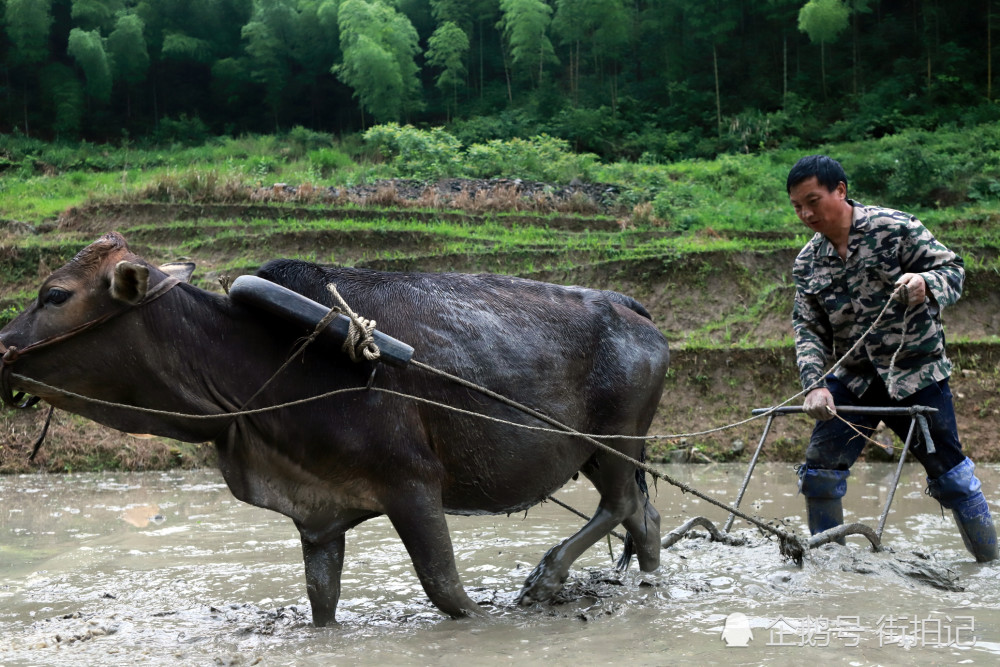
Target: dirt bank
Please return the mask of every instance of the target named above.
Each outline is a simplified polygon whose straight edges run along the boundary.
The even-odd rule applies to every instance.
[[[781,348],[682,350],[673,354],[665,393],[650,433],[670,433],[703,431],[751,418],[751,410],[780,404],[800,391],[793,348]],[[1000,423],[1000,346],[983,343],[950,344],[949,353],[956,368],[950,381],[963,448],[975,461],[1000,462],[1000,445],[997,428]],[[674,453],[674,460],[703,460],[702,451],[713,460],[747,460],[757,444],[763,431],[764,421],[759,419],[746,425],[717,433],[670,440],[665,449],[678,449],[690,453],[686,458]],[[776,419],[762,453],[763,459],[797,461],[802,458],[812,423],[807,417],[788,416]],[[870,460],[888,460],[890,456],[870,444],[862,455]],[[897,448],[891,457],[898,459],[898,449],[902,444],[886,430],[878,439]],[[654,443],[653,451],[659,458],[670,458],[670,453]],[[801,405],[800,397],[788,404]]]
[[[198,285],[219,291],[218,278],[251,270],[273,256],[336,255],[338,262],[389,270],[438,270],[510,272],[555,283],[585,285],[628,293],[644,303],[674,348],[667,388],[651,432],[679,436],[655,441],[651,453],[659,460],[747,460],[764,428],[759,421],[712,434],[682,436],[748,419],[752,408],[778,404],[799,391],[788,321],[792,295],[787,275],[795,250],[682,252],[609,260],[554,245],[526,248],[498,240],[481,255],[450,251],[449,238],[429,225],[425,231],[383,229],[345,232],[337,220],[419,219],[428,222],[452,221],[462,225],[501,221],[512,230],[526,226],[545,227],[570,236],[595,230],[620,231],[619,221],[607,215],[611,194],[599,188],[555,190],[532,184],[524,192],[566,202],[596,201],[587,216],[518,211],[500,216],[482,211],[373,210],[362,208],[369,199],[419,201],[430,196],[427,184],[399,181],[393,191],[384,183],[320,207],[300,205],[289,186],[268,189],[288,196],[251,202],[118,203],[69,209],[59,220],[36,225],[0,224],[0,311],[22,303],[44,277],[100,234],[113,229],[124,232],[135,250],[152,261],[168,261],[184,256],[198,262]],[[44,421],[43,409],[21,412],[0,408],[0,472],[159,468],[209,465],[215,460],[211,448],[159,439],[139,440],[58,411],[35,464],[26,459]],[[962,342],[949,345],[956,368],[952,383],[963,441],[969,454],[980,461],[1000,461],[996,437],[1000,405],[997,368],[1000,346],[984,342]],[[962,300],[945,314],[949,340],[995,341],[1000,334],[1000,277],[993,271],[971,266]],[[791,417],[778,420],[763,456],[768,460],[799,460],[810,427],[806,419]],[[471,184],[445,183],[432,191],[442,202],[446,194],[499,203],[513,182],[486,181]],[[650,227],[632,235],[632,242],[677,235],[668,229]],[[536,268],[511,270],[507,267],[525,265],[524,254],[531,254]],[[315,227],[296,227],[296,221],[330,221]]]

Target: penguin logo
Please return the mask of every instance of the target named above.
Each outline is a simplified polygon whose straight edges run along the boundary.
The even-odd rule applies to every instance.
[[[745,614],[738,612],[734,612],[727,616],[721,638],[726,642],[727,648],[738,647],[747,647],[749,641],[752,641],[753,637],[749,621]]]

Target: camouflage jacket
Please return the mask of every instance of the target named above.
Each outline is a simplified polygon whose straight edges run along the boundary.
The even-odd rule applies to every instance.
[[[872,325],[889,300],[896,280],[905,273],[920,273],[928,288],[925,303],[908,308],[894,300],[876,328],[835,373],[856,396],[862,395],[878,373],[897,401],[951,374],[952,365],[947,357],[939,310],[959,300],[964,280],[963,260],[940,243],[915,217],[892,209],[864,206],[848,199],[854,209],[845,262],[825,236],[817,233],[802,249],[794,262],[793,275],[796,290],[792,318],[795,334],[797,361],[803,388],[811,388],[821,380],[826,370],[845,354]],[[892,358],[899,347],[905,320],[905,342],[891,368]]]

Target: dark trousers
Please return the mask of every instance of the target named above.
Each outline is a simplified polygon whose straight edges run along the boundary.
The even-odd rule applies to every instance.
[[[936,479],[959,464],[965,459],[958,436],[951,391],[947,379],[930,385],[901,400],[890,399],[884,381],[877,378],[859,399],[838,379],[831,375],[825,379],[837,406],[906,407],[917,405],[937,408],[938,412],[927,417],[930,434],[936,451],[929,454],[918,425],[909,450],[923,464],[929,479]],[[845,419],[870,438],[881,420],[905,442],[910,426],[911,419],[908,415],[887,417],[852,414],[844,414],[827,421],[817,421],[806,452],[806,467],[815,469],[848,470],[858,457],[867,442],[840,420]]]

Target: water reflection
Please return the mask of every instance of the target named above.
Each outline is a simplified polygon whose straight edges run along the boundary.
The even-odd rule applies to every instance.
[[[952,521],[925,495],[921,467],[907,466],[883,537],[896,553],[871,555],[863,538],[850,538],[847,549],[832,544],[812,552],[801,569],[781,560],[776,544],[738,520],[732,530],[747,536],[750,546],[732,548],[700,538],[684,539],[664,552],[660,573],[614,572],[607,542],[594,546],[578,561],[560,603],[521,610],[513,602],[524,578],[548,547],[578,528],[580,521],[551,502],[512,517],[450,517],[458,565],[471,597],[491,613],[487,619],[454,621],[441,617],[426,599],[402,545],[384,518],[368,522],[349,533],[338,628],[312,628],[297,533],[288,519],[235,501],[215,471],[127,474],[0,477],[0,664],[251,664],[453,664],[505,660],[531,664],[677,663],[798,664],[809,660],[853,664],[891,663],[994,662],[1000,653],[1000,589],[995,582],[1000,567],[976,565],[965,552]],[[790,464],[759,465],[743,505],[762,517],[804,532],[803,508]],[[876,524],[892,480],[892,465],[857,467],[844,503],[848,520]],[[697,514],[723,525],[727,513],[661,482],[653,492],[666,532]],[[746,470],[741,466],[669,466],[671,476],[720,497],[734,498]],[[559,498],[588,512],[597,500],[586,482],[570,483]],[[723,641],[726,622],[737,613],[753,638],[744,643]],[[993,466],[978,467],[989,500],[1000,501],[1000,472]],[[926,574],[951,579],[953,590],[944,590]]]

